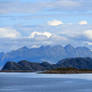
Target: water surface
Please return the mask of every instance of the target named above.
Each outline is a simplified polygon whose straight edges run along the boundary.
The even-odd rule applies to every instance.
[[[28,73],[0,73],[0,92],[92,92],[92,74],[44,74]]]

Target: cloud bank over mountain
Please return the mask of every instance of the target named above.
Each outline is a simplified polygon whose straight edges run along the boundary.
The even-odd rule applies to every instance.
[[[88,47],[92,49],[92,7],[92,1],[90,0],[89,1],[83,0],[45,0],[47,1],[41,0],[0,0],[0,42],[0,51],[4,51],[5,52],[19,48],[25,46],[30,47],[34,47],[34,46],[38,47],[42,45],[55,45],[60,44],[65,45],[70,43],[71,44],[76,47],[77,46],[84,46]]]

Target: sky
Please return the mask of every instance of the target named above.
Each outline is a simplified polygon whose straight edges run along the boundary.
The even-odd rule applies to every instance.
[[[81,46],[85,46],[90,48],[91,50],[92,48],[92,1],[90,0],[0,0],[0,52],[5,52],[13,50],[20,48],[24,46],[31,48],[35,47],[36,48],[42,45],[60,45],[64,46],[68,44],[70,44],[74,46],[74,47]]]

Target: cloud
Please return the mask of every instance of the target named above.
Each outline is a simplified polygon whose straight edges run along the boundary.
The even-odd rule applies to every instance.
[[[52,5],[56,6],[61,7],[59,6],[64,7],[70,7],[68,8],[73,7],[77,7],[81,4],[75,0],[58,0]]]
[[[0,28],[0,38],[16,38],[21,36],[21,34],[14,29],[10,28]]]
[[[68,40],[66,37],[54,34],[53,34],[51,38],[51,39],[61,41],[61,40],[66,41]]]
[[[8,52],[12,50],[15,50],[22,47],[26,46],[30,48],[34,48],[32,47],[36,48],[42,45],[54,45],[63,44],[67,42],[67,38],[64,37],[53,33],[47,32],[48,33],[44,32],[40,32],[36,33],[36,36],[35,34],[32,38],[32,34],[33,36],[34,32],[32,32],[29,37],[23,37],[25,38],[22,37],[14,39],[10,38],[0,38],[0,44],[1,42],[0,47],[0,51],[2,51],[7,52],[8,50]],[[48,34],[51,34],[51,36],[48,36]],[[39,33],[41,33],[41,35],[37,34]],[[46,33],[45,34],[45,35],[42,34]],[[30,37],[31,35],[31,39]]]
[[[32,13],[30,14],[37,12],[35,13],[45,11],[42,13],[49,11],[53,13],[53,11],[56,12],[54,11],[59,11],[61,14],[61,12],[66,14],[70,12],[66,12],[69,11],[74,11],[71,13],[75,12],[74,13],[77,11],[78,12],[86,12],[86,14],[88,14],[88,10],[91,11],[92,11],[92,2],[91,0],[85,1],[87,0],[45,0],[47,1],[39,0],[34,0],[36,1],[29,0],[31,1],[27,0],[24,2],[24,0],[8,0],[8,3],[7,0],[3,0],[3,1],[1,0],[0,3],[0,13],[2,14],[17,13],[23,13],[28,14]]]
[[[49,26],[45,25],[41,26],[25,26],[24,27],[20,26],[24,29],[19,28],[21,27],[19,26],[14,27],[18,30],[15,30],[13,26],[13,28],[1,28],[5,30],[4,32],[0,31],[1,34],[2,32],[4,36],[5,35],[5,36],[1,37],[3,36],[0,34],[0,51],[8,51],[16,49],[24,46],[33,47],[38,47],[42,45],[59,45],[57,44],[65,45],[70,43],[71,44],[75,46],[75,47],[78,46],[88,46],[88,44],[85,45],[84,42],[87,41],[91,42],[92,40],[91,35],[92,30],[90,29],[92,29],[92,25],[87,25],[83,26],[74,24],[73,25],[69,25],[68,24],[64,25],[61,25],[53,27],[54,26]],[[14,35],[17,34],[17,36],[8,36],[8,39],[7,37],[6,39],[7,36],[5,34],[8,34],[7,31],[7,29],[9,33],[13,33]],[[92,48],[92,46],[89,47]],[[22,38],[21,36],[22,33]],[[14,38],[16,39],[11,39]],[[21,35],[20,33],[21,31]],[[27,28],[29,29],[26,29]],[[89,29],[91,30],[88,30]],[[16,33],[17,32],[19,33]]]
[[[88,22],[84,20],[79,22],[80,25],[84,25],[88,24]]]
[[[47,1],[41,1],[39,0],[38,2],[38,0],[34,2],[27,2],[30,0],[26,0],[27,1],[23,2],[25,0],[22,1],[23,0],[18,0],[12,1],[14,0],[10,0],[6,1],[8,0],[2,0],[4,1],[0,1],[0,13],[4,14],[9,13],[32,13],[44,10],[48,9],[46,10],[57,8],[62,8],[60,9],[64,8],[65,10],[65,8],[69,9],[71,6],[72,8],[78,6],[79,4],[79,2],[71,0],[61,0],[51,1],[53,0]]]
[[[51,33],[47,32],[32,32],[29,37],[29,38],[42,37],[49,38],[53,35]]]
[[[35,43],[36,41],[35,46],[37,43],[38,47],[40,45],[52,45],[60,43],[64,43],[67,42],[68,39],[66,37],[58,35],[58,34],[47,32],[32,32],[29,37],[32,41],[33,39]],[[39,45],[38,43],[39,41]]]
[[[41,46],[39,45],[32,45],[31,48],[39,48]]]
[[[63,22],[59,20],[51,20],[53,21],[48,21],[48,25],[53,26],[57,26],[63,24]]]
[[[41,4],[42,3],[34,2],[24,2],[21,0],[14,0],[16,1],[10,0],[7,2],[7,0],[3,0],[3,2],[0,1],[0,12],[1,14],[5,14],[18,13],[34,13],[40,11],[42,8],[43,10],[44,5]],[[27,1],[28,1],[29,0],[27,0]],[[40,4],[40,7],[39,5]],[[22,6],[22,7],[21,8],[21,6]]]
[[[86,30],[84,33],[84,34],[87,38],[92,40],[92,30]]]
[[[88,45],[92,45],[92,42],[87,42]]]

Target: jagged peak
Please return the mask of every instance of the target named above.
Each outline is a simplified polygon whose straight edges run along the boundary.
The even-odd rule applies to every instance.
[[[64,47],[65,48],[75,48],[70,44],[69,44]]]
[[[28,50],[29,48],[25,46],[20,48],[18,49],[20,50]]]

